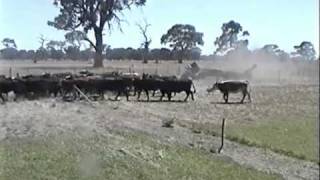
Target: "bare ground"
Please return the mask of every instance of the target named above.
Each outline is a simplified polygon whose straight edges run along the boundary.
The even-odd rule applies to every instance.
[[[207,150],[219,148],[220,142],[220,138],[204,134],[198,134],[194,133],[187,127],[177,125],[180,123],[175,123],[173,128],[167,128],[161,127],[163,120],[173,119],[177,122],[199,121],[203,122],[208,121],[219,124],[223,116],[232,121],[242,121],[245,123],[250,121],[242,119],[244,117],[255,121],[258,115],[254,114],[241,116],[242,118],[235,118],[236,113],[241,113],[244,109],[263,108],[259,105],[259,98],[252,104],[247,104],[241,105],[235,104],[227,105],[215,103],[221,99],[220,95],[206,96],[203,87],[196,97],[196,101],[184,103],[179,101],[175,102],[138,102],[134,100],[127,102],[123,99],[120,101],[105,101],[95,102],[95,107],[91,107],[85,102],[69,103],[63,102],[58,99],[47,99],[32,101],[10,102],[0,107],[0,138],[4,139],[12,137],[27,137],[46,136],[49,134],[58,134],[65,132],[76,131],[84,134],[92,132],[109,133],[110,129],[118,131],[137,131],[146,133],[155,139],[170,143],[176,143],[195,148],[199,148]],[[319,166],[311,162],[299,160],[272,152],[268,150],[254,147],[250,147],[226,140],[222,154],[212,154],[215,156],[222,156],[247,167],[251,167],[264,172],[280,174],[286,179],[317,179],[319,176]],[[179,95],[174,99],[183,99],[183,95]],[[273,107],[270,113],[276,113]],[[260,89],[259,93],[264,93]],[[234,101],[238,98],[234,96]]]
[[[95,102],[95,107],[90,106],[87,102],[82,101],[73,103],[64,102],[59,99],[44,99],[32,101],[21,100],[20,102],[10,102],[0,106],[0,141],[12,137],[30,137],[47,136],[51,134],[60,134],[64,132],[75,132],[85,134],[92,132],[97,132],[103,134],[108,134],[112,131],[136,131],[146,133],[156,141],[185,145],[191,148],[200,148],[208,151],[219,148],[221,138],[204,133],[196,133],[190,128],[190,124],[208,124],[219,127],[222,118],[227,118],[226,130],[228,131],[228,124],[255,124],[261,121],[268,121],[274,118],[286,116],[290,117],[301,117],[319,111],[319,95],[318,80],[315,74],[319,73],[318,66],[311,65],[315,70],[309,71],[310,65],[304,71],[300,72],[301,67],[296,67],[291,64],[258,64],[259,70],[254,73],[255,79],[252,84],[252,91],[253,103],[223,105],[220,93],[208,95],[205,89],[214,83],[215,79],[204,79],[195,82],[197,90],[196,100],[185,103],[180,101],[170,102],[161,102],[155,101],[160,97],[155,97],[153,102],[136,101],[134,97],[128,103],[123,97],[121,101],[103,101]],[[279,154],[263,148],[251,147],[226,140],[222,154],[211,154],[215,156],[220,156],[245,166],[266,172],[279,174],[286,179],[319,179],[319,167],[316,163],[300,160]],[[71,62],[67,64],[63,62],[41,62],[37,65],[20,62],[1,62],[0,72],[7,75],[9,67],[13,67],[13,73],[18,72],[22,74],[39,73],[46,71],[56,72],[75,71],[84,68],[88,68],[92,65],[85,63],[77,63]],[[139,72],[158,72],[164,74],[181,74],[185,65],[174,64],[165,62],[158,65],[154,64],[143,65],[137,62],[119,62],[106,63],[106,68],[98,71],[111,71],[116,70],[127,71],[131,68]],[[232,66],[216,63],[201,62],[200,67],[205,68],[209,67],[240,71],[252,66],[252,61],[247,64],[240,63]],[[174,128],[164,128],[161,123],[165,120],[174,120]],[[241,97],[232,95],[231,101],[236,102]],[[184,97],[184,93],[173,98],[181,101]],[[301,74],[305,77],[295,78]]]

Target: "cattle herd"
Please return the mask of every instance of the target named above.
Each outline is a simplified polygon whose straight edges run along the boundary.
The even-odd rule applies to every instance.
[[[175,76],[164,76],[148,74],[144,74],[140,75],[136,73],[120,73],[116,72],[96,74],[86,71],[82,71],[76,74],[70,73],[59,73],[53,74],[45,73],[41,75],[31,75],[19,76],[12,78],[0,76],[0,100],[3,104],[8,98],[8,93],[13,92],[14,96],[14,100],[21,98],[31,99],[43,97],[62,97],[62,99],[72,101],[79,99],[83,96],[97,99],[98,98],[104,99],[104,94],[107,92],[111,92],[115,93],[115,100],[117,100],[120,95],[125,95],[127,100],[129,101],[129,96],[137,96],[138,101],[142,92],[146,94],[148,102],[149,100],[149,92],[151,92],[154,97],[155,92],[160,92],[161,94],[159,101],[162,101],[163,97],[167,97],[170,102],[172,98],[176,93],[185,92],[186,94],[184,101],[188,101],[189,95],[194,100],[193,94],[195,93],[195,88],[191,79],[180,79]]]
[[[150,74],[126,73],[112,72],[97,74],[84,70],[76,74],[74,73],[57,73],[55,74],[45,73],[41,75],[30,75],[11,77],[6,77],[0,74],[0,99],[1,103],[5,103],[8,99],[9,94],[11,91],[14,95],[14,101],[19,98],[26,99],[32,99],[44,97],[60,97],[66,101],[73,101],[78,100],[84,97],[87,99],[104,99],[105,93],[110,92],[115,94],[114,100],[118,100],[119,95],[124,95],[129,102],[129,96],[137,96],[136,100],[140,100],[141,92],[145,93],[148,102],[150,99],[150,92],[152,92],[152,97],[154,97],[156,92],[160,92],[160,97],[157,101],[162,101],[165,95],[170,102],[176,93],[185,92],[186,94],[184,101],[188,101],[189,95],[193,101],[196,90],[192,80],[189,78],[179,78],[175,76],[163,76],[156,74]],[[239,103],[243,103],[246,95],[251,103],[251,98],[248,89],[249,82],[240,80],[226,80],[228,81],[216,82],[211,88],[207,89],[208,93],[218,89],[223,95],[223,99],[228,103],[228,98],[230,93],[235,93],[240,92],[244,95]]]

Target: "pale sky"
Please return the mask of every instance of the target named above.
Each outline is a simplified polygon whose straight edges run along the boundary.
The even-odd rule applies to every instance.
[[[145,17],[151,25],[148,32],[152,40],[151,48],[155,48],[166,47],[160,44],[160,37],[173,25],[179,23],[195,25],[197,31],[204,33],[204,46],[200,46],[203,54],[211,54],[216,48],[213,44],[215,38],[221,34],[221,28],[222,24],[231,20],[238,22],[242,25],[244,30],[248,30],[250,34],[249,41],[249,49],[259,48],[266,44],[278,44],[280,48],[288,52],[293,52],[293,45],[297,45],[304,41],[312,41],[318,54],[319,44],[319,0],[222,0],[147,0],[146,6],[139,8],[133,7],[131,11],[124,12],[122,18],[127,20],[122,24],[123,34],[115,27],[111,34],[106,30],[104,38],[104,42],[113,48],[120,47],[129,47],[138,48],[143,40],[136,23],[142,22]],[[63,40],[65,31],[60,31],[48,26],[46,21],[53,20],[58,13],[58,9],[52,5],[53,0],[0,0],[0,39],[7,37],[15,39],[19,49],[36,49],[39,47],[38,38],[42,33],[48,40]]]

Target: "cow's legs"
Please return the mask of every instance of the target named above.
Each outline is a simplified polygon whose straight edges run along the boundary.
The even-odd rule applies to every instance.
[[[194,96],[193,92],[190,92],[191,96],[191,98],[194,102]]]
[[[164,96],[165,96],[165,92],[163,91],[161,91],[161,95],[160,100],[161,102]]]
[[[0,98],[2,101],[2,103],[5,103],[5,100],[1,92],[0,94]]]
[[[129,101],[129,93],[126,89],[126,91],[124,91],[126,96],[127,101]]]
[[[247,90],[246,93],[248,95],[248,99],[250,103],[251,101],[251,97],[249,92]]]
[[[141,92],[141,90],[138,90],[137,94],[138,92],[137,100],[141,99],[140,98]]]
[[[117,101],[119,96],[120,96],[121,92],[119,91],[118,90],[116,97],[115,96],[115,101]]]
[[[168,101],[171,101],[172,95],[172,93],[170,92],[167,93],[168,99]]]
[[[243,94],[243,96],[240,102],[240,103],[244,103],[243,102],[245,98],[247,93],[245,91],[241,94]]]
[[[190,92],[188,91],[184,91],[186,92],[186,96],[184,100],[185,101],[187,101],[190,94]]]
[[[154,97],[155,96],[156,90],[153,90],[152,97]]]
[[[105,100],[104,93],[104,91],[103,91],[99,93],[98,93],[101,99],[101,100]]]
[[[147,97],[147,101],[149,101],[149,94],[148,90],[145,90],[146,95]]]
[[[223,96],[224,101],[225,99],[225,103],[228,103],[228,93],[224,93]]]

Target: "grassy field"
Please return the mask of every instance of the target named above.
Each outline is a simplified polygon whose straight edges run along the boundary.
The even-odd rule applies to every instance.
[[[252,103],[238,104],[222,104],[222,95],[218,92],[208,95],[205,90],[217,80],[211,77],[194,81],[197,89],[195,101],[183,102],[137,102],[133,96],[130,102],[124,100],[116,101],[105,101],[97,102],[97,108],[88,108],[84,102],[65,103],[55,99],[50,99],[31,101],[11,102],[0,107],[0,140],[10,136],[9,140],[0,141],[0,179],[58,179],[129,179],[186,179],[272,179],[278,177],[261,173],[233,163],[225,157],[217,156],[204,151],[185,147],[191,142],[195,135],[209,135],[220,136],[221,120],[226,117],[226,138],[237,144],[241,144],[247,147],[257,147],[275,152],[279,155],[280,159],[285,156],[295,160],[306,160],[310,162],[319,162],[318,148],[319,149],[317,128],[319,124],[319,88],[315,77],[319,70],[309,67],[305,67],[311,71],[304,77],[296,78],[290,75],[291,71],[299,75],[291,66],[280,65],[282,72],[287,70],[283,67],[290,67],[286,78],[279,80],[274,66],[262,66],[258,65],[260,69],[256,78],[251,84]],[[90,69],[90,64],[73,62],[63,63],[41,62],[35,65],[21,62],[6,62],[0,68],[0,72],[7,73],[8,67],[16,67],[12,70],[25,73],[58,72],[76,72],[81,69],[86,68]],[[151,63],[144,65],[135,61],[120,61],[118,62],[107,62],[105,68],[96,70],[102,72],[117,70],[127,72],[129,67],[134,67],[137,72],[159,72],[163,74],[181,74],[187,62],[181,65],[173,62],[165,62],[158,64]],[[109,132],[103,129],[100,134],[89,137],[78,137],[74,134],[63,136],[51,136],[43,139],[34,137],[42,136],[48,132],[71,132],[75,129],[80,128],[87,132],[99,130],[104,127],[119,129],[124,127],[154,135],[169,136],[185,146],[159,143],[156,138],[150,138],[140,134],[113,134],[108,137],[103,134]],[[233,69],[234,66],[204,62],[199,62],[200,67],[211,68]],[[174,119],[173,130],[165,130],[161,126],[162,120]],[[240,100],[240,95],[231,95],[231,102],[236,102]],[[179,129],[188,130],[188,134],[183,134],[184,139],[179,136]],[[285,170],[273,171],[289,177],[287,171]],[[175,100],[183,99],[185,94],[181,93],[174,97]],[[248,167],[254,167],[255,159],[251,158],[252,163]],[[303,170],[300,177],[309,177]],[[304,161],[297,161],[297,168]],[[240,69],[247,69],[243,64]],[[155,100],[160,97],[151,97]],[[264,168],[269,169],[267,164]],[[146,98],[143,94],[142,99]]]
[[[294,87],[284,88],[283,92],[273,95],[273,98],[265,101],[264,103],[269,103],[274,106],[273,109],[266,107],[262,110],[272,112],[267,116],[261,117],[261,119],[257,119],[254,123],[237,123],[230,126],[227,136],[231,139],[236,139],[242,141],[246,141],[250,144],[259,146],[260,147],[268,148],[276,152],[283,153],[283,154],[303,159],[319,162],[319,143],[319,137],[317,133],[319,125],[318,108],[319,107],[318,96],[319,91],[317,87],[312,88],[307,86],[298,88]],[[289,93],[285,95],[281,93]],[[277,114],[276,110],[280,110]]]
[[[315,86],[300,86],[292,87],[254,87],[253,97],[255,102],[251,104],[241,105],[233,104],[229,105],[215,104],[215,109],[222,109],[217,112],[211,112],[216,116],[225,117],[227,120],[226,133],[226,137],[230,140],[251,146],[266,148],[278,153],[297,158],[310,161],[319,162],[319,156],[318,152],[319,146],[319,134],[317,134],[319,124],[318,109],[319,105],[318,98],[319,89]],[[189,123],[185,121],[178,121],[183,126],[187,126],[196,132],[203,132],[207,134],[220,135],[220,119],[219,123],[212,121],[193,121]],[[217,99],[215,96],[215,101],[219,101],[219,95]]]
[[[303,122],[296,120],[290,120],[290,123],[281,121],[273,121],[268,122],[268,123],[250,126],[250,125],[233,126],[228,129],[227,136],[228,139],[248,145],[266,148],[278,153],[297,158],[317,162],[319,162],[318,151],[318,146],[317,144],[318,140],[316,132],[317,128],[315,124],[314,119],[304,119]]]
[[[42,179],[125,179],[206,179],[257,179],[261,180],[274,179],[280,179],[280,177],[274,175],[266,174],[240,166],[218,156],[205,152],[176,145],[163,144],[152,140],[146,136],[141,134],[121,133],[110,136],[92,135],[88,137],[83,137],[75,135],[59,136],[52,136],[45,138],[25,139],[9,140],[1,143],[0,148],[0,179],[17,180],[23,179],[27,180]]]

